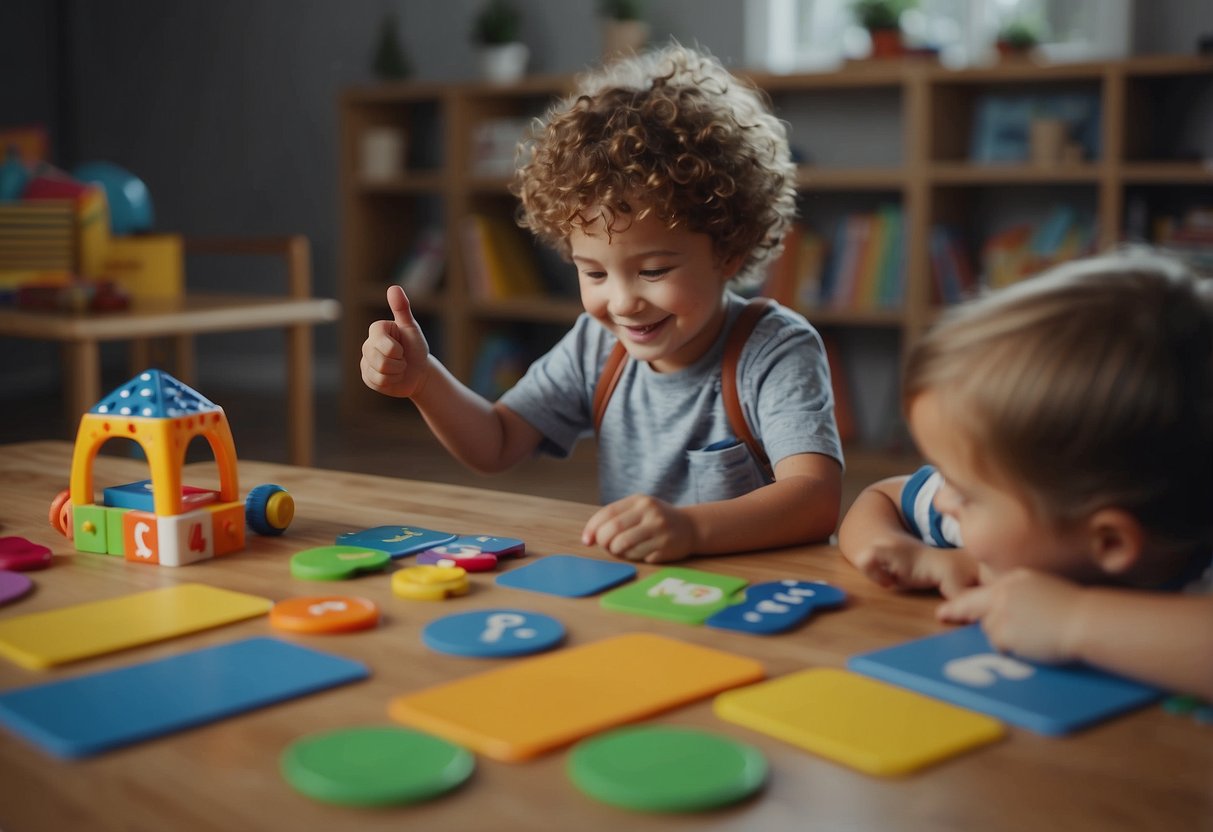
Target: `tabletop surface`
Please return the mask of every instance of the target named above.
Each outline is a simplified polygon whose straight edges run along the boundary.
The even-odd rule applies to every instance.
[[[0,336],[66,341],[82,339],[109,340],[267,328],[293,324],[318,323],[336,320],[340,314],[340,304],[332,298],[294,298],[285,295],[191,294],[170,298],[136,299],[128,309],[94,313],[75,313],[64,311],[0,308]]]
[[[375,630],[339,635],[295,635],[271,629],[266,616],[44,671],[31,671],[0,659],[0,690],[82,675],[256,636],[272,636],[364,662],[372,668],[369,679],[79,761],[61,761],[0,730],[0,827],[7,832],[58,829],[188,830],[477,829],[1014,830],[1213,829],[1213,728],[1153,706],[1059,739],[1012,728],[1000,742],[904,777],[875,778],[714,717],[710,698],[656,716],[653,724],[704,728],[757,746],[771,763],[769,783],[757,796],[729,809],[686,815],[645,815],[595,803],[576,790],[565,773],[567,749],[517,764],[477,757],[475,774],[458,791],[427,803],[372,811],[319,804],[294,792],[278,773],[278,757],[288,743],[315,732],[364,725],[393,725],[387,713],[390,700],[519,659],[476,659],[436,653],[423,646],[419,632],[432,619],[477,608],[508,607],[545,613],[564,623],[571,647],[626,633],[654,633],[758,660],[770,679],[810,667],[844,667],[847,657],[945,630],[932,619],[935,597],[884,591],[861,577],[831,546],[802,547],[690,561],[682,565],[758,582],[790,578],[828,581],[849,593],[848,605],[779,636],[759,637],[602,610],[595,598],[564,598],[495,586],[495,573],[473,573],[471,594],[444,602],[404,600],[392,594],[389,575],[380,573],[337,584],[292,579],[287,564],[294,551],[331,543],[342,532],[392,523],[525,539],[528,557],[504,564],[506,571],[555,552],[603,558],[578,540],[591,506],[524,495],[250,461],[240,462],[241,494],[258,483],[277,483],[293,493],[296,519],[282,538],[250,537],[243,552],[175,569],[76,551],[47,524],[47,506],[69,478],[72,444],[50,441],[0,446],[0,535],[20,535],[53,548],[54,566],[28,574],[37,585],[31,595],[0,608],[1,619],[183,583],[199,583],[280,600],[298,596],[340,594],[364,596],[379,605],[384,617]],[[104,453],[95,462],[96,489],[148,477],[143,461]],[[187,465],[184,480],[189,485],[217,488],[216,466],[210,462]],[[640,565],[640,578],[658,568]]]

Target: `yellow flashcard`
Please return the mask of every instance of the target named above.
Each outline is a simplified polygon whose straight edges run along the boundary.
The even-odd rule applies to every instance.
[[[843,670],[818,668],[802,671],[759,684],[720,694],[714,701],[714,712],[721,718],[777,738],[827,758],[875,775],[901,775],[1003,737],[1005,727],[994,719]]]
[[[754,660],[652,634],[627,634],[529,659],[394,699],[388,711],[394,719],[469,747],[493,759],[510,762],[529,759],[593,733],[654,714],[736,686],[758,681],[766,676],[762,666]]]
[[[27,669],[41,669],[218,626],[269,613],[273,603],[266,598],[190,583],[0,620],[0,654]]]

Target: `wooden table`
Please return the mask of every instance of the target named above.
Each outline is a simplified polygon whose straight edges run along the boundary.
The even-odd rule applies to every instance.
[[[310,297],[188,294],[177,298],[135,300],[129,310],[89,314],[0,307],[0,336],[62,342],[65,377],[64,394],[69,426],[73,426],[107,391],[101,389],[100,342],[125,340],[137,343],[153,338],[172,337],[178,341],[178,375],[184,383],[193,384],[191,338],[197,334],[280,328],[287,330],[287,423],[289,430],[290,460],[296,464],[311,464],[314,441],[313,372],[311,326],[339,319],[340,305],[336,300]]]
[[[597,556],[577,540],[590,506],[523,495],[246,461],[241,463],[242,488],[273,481],[293,492],[297,518],[283,538],[252,538],[245,552],[177,569],[133,564],[110,557],[77,553],[46,524],[48,500],[67,482],[71,444],[52,441],[0,446],[0,535],[21,535],[53,547],[55,566],[29,575],[38,583],[33,594],[0,609],[3,618],[180,583],[197,582],[277,599],[335,591],[363,595],[380,604],[385,618],[377,630],[340,636],[296,636],[274,632],[265,617],[43,672],[27,671],[0,659],[0,689],[59,679],[266,633],[369,663],[371,679],[88,759],[63,763],[0,730],[0,827],[7,832],[74,829],[171,830],[527,830],[714,829],[763,830],[1207,830],[1213,827],[1213,729],[1151,707],[1063,739],[1048,738],[1013,728],[1002,742],[900,779],[876,779],[713,717],[709,699],[657,716],[655,723],[704,727],[756,745],[768,756],[772,773],[766,791],[737,807],[701,815],[653,816],[626,812],[588,800],[566,779],[564,750],[518,765],[478,758],[473,778],[456,792],[427,804],[372,811],[325,806],[296,794],[277,773],[277,758],[287,743],[313,732],[365,724],[392,724],[385,711],[391,697],[487,669],[507,660],[476,660],[432,653],[420,643],[419,630],[434,617],[479,608],[510,606],[547,613],[566,624],[571,647],[632,630],[652,632],[757,658],[770,678],[812,666],[842,666],[849,655],[940,631],[931,614],[935,598],[882,591],[862,578],[830,547],[808,547],[696,561],[693,566],[758,581],[792,577],[831,581],[851,594],[847,609],[820,615],[788,635],[760,638],[603,611],[594,599],[565,599],[495,587],[492,573],[473,575],[473,592],[449,602],[404,601],[392,595],[386,574],[368,576],[342,586],[292,580],[287,561],[296,550],[331,542],[340,531],[397,522],[472,533],[485,532],[524,538],[531,558],[560,552]],[[104,454],[96,462],[97,488],[147,476],[143,462]],[[213,488],[218,478],[212,462],[187,466],[186,482]]]

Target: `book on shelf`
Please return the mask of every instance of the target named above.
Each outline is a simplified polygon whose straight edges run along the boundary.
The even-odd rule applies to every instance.
[[[407,293],[420,295],[434,293],[438,288],[445,271],[446,261],[446,246],[444,229],[439,224],[422,229],[418,234],[413,244],[397,267],[394,279]]]
[[[905,279],[905,238],[903,212],[897,205],[883,205],[873,212],[853,213],[840,218],[836,226],[828,259],[824,254],[818,297],[821,305],[836,309],[857,311],[897,308],[902,302]]]
[[[959,232],[945,225],[937,225],[932,228],[929,243],[931,262],[933,297],[934,302],[949,305],[957,304],[977,292],[977,278]]]
[[[464,221],[465,256],[471,294],[478,299],[499,300],[518,297],[535,297],[543,294],[543,285],[532,244],[524,235],[523,231],[506,218],[477,213],[467,216]]]
[[[1095,224],[1091,218],[1064,204],[1056,205],[1039,223],[1016,223],[997,232],[986,239],[982,246],[982,284],[989,288],[997,289],[1034,275],[1054,265],[1093,253],[1096,245]]]

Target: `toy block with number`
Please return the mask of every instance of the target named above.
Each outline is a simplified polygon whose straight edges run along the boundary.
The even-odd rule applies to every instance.
[[[159,564],[158,524],[156,516],[148,511],[130,510],[123,517],[124,556],[126,561]]]
[[[213,557],[213,535],[211,514],[205,510],[167,517],[131,510],[124,516],[125,559],[132,562],[153,563],[168,566],[181,566]]]

